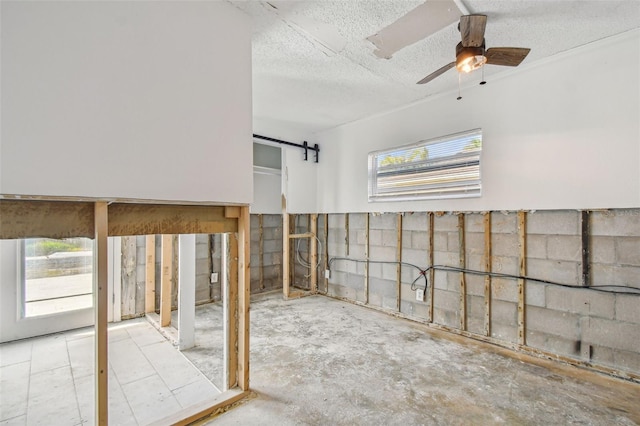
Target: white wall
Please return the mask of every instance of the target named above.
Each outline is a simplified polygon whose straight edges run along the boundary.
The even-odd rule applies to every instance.
[[[451,93],[318,134],[317,139],[324,151],[318,170],[318,204],[320,212],[409,211],[416,210],[475,211],[513,209],[564,209],[638,207],[640,203],[640,31],[636,30],[540,62],[521,66],[498,79],[489,79],[488,85],[463,88],[463,100],[456,101],[457,93]],[[482,197],[436,201],[367,203],[367,155],[370,151],[402,145],[475,128],[483,129]]]
[[[251,77],[251,31],[249,18],[226,2],[8,2],[2,1],[2,42],[0,173],[0,194],[89,197],[233,203],[250,203],[252,199]]]

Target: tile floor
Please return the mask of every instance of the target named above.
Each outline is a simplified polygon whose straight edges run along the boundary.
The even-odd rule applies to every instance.
[[[93,369],[94,340],[92,327],[42,337],[7,343],[0,345],[0,425],[90,425],[94,423],[94,382]],[[143,425],[156,421],[187,407],[218,395],[220,391],[212,384],[145,319],[141,318],[109,325],[109,409],[110,425]]]

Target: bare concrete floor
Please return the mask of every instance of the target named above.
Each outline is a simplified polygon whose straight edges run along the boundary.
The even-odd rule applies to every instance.
[[[538,424],[629,425],[640,424],[640,385],[611,378],[553,362],[524,357],[517,358],[505,355],[505,350],[447,334],[429,331],[426,327],[362,307],[319,296],[285,302],[279,293],[253,298],[251,312],[251,386],[257,397],[217,417],[201,422],[219,425],[298,425],[302,424],[343,425],[457,425],[500,424],[519,425]]]

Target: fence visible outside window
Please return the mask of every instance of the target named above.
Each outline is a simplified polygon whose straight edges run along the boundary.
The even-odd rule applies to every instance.
[[[481,180],[480,167],[482,147],[482,129],[475,130],[454,134],[409,145],[381,151],[376,151],[369,154],[369,201],[386,201],[474,197],[481,196]]]

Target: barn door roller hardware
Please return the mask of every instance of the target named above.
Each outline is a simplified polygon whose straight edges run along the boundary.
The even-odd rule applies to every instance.
[[[252,134],[254,138],[260,139],[285,145],[297,147],[304,149],[304,160],[307,161],[308,159],[308,150],[315,151],[314,158],[316,164],[319,160],[319,152],[320,150],[318,144],[314,144],[313,147],[309,146],[307,142],[305,141],[301,144],[286,141],[268,137],[256,134]]]

